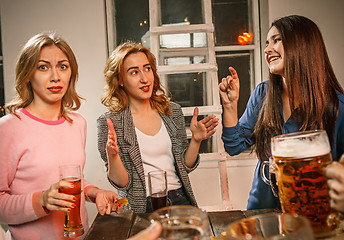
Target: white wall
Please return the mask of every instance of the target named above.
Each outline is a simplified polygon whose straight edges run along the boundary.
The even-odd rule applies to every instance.
[[[96,140],[96,118],[106,110],[99,102],[104,84],[102,73],[107,56],[106,47],[104,0],[27,0],[23,1],[17,0],[1,0],[1,16],[4,65],[5,93],[6,102],[13,98],[14,68],[19,51],[25,42],[36,33],[43,31],[55,31],[64,37],[71,46],[78,60],[80,77],[77,87],[78,92],[87,99],[80,110],[88,122],[87,155],[87,161],[85,171],[86,178],[92,183],[102,188],[113,189],[107,181],[103,163],[98,154]],[[340,0],[269,0],[269,10],[270,20],[289,14],[300,14],[308,17],[315,21],[322,31],[334,69],[339,81],[344,85],[344,69],[341,58],[344,54],[344,16],[342,12],[344,1]],[[250,169],[242,168],[242,174],[237,175],[239,179],[234,179],[232,172],[229,168],[230,187],[233,192],[240,191],[247,196],[252,178],[252,166]],[[193,183],[195,190],[204,192],[201,187],[204,180],[204,175],[200,173],[204,170],[200,169],[199,173],[194,174]],[[234,208],[245,208],[247,199],[235,199],[232,195]],[[204,205],[217,204],[211,200],[213,194],[207,194],[208,199],[199,199]],[[88,209],[91,222],[96,214],[94,206],[89,204]],[[218,181],[215,176],[213,181]]]
[[[344,88],[344,67],[343,63],[344,47],[344,13],[343,15],[344,4],[344,0],[269,0],[269,13],[270,23],[275,19],[284,16],[294,14],[301,15],[309,18],[317,24],[321,31],[327,48],[328,54],[338,80]]]

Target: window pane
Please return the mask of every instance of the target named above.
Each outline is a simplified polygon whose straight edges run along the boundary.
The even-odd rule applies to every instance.
[[[247,3],[251,0],[212,0],[213,6],[213,16],[215,28],[215,46],[235,45],[239,45],[238,37],[243,35],[245,33],[252,33],[252,25],[248,19],[252,19],[250,12],[249,3]],[[251,39],[250,44],[253,39]]]
[[[143,43],[142,39],[145,34],[149,36],[148,31],[149,33],[149,0],[129,0],[131,1],[123,0],[115,0],[114,2],[116,11],[115,12],[115,27],[114,31],[116,32],[116,44],[118,45],[127,40],[131,40],[136,42]]]
[[[251,77],[250,62],[251,64],[252,53],[248,51],[243,51],[238,54],[234,54],[230,55],[225,53],[217,54],[218,73],[219,81],[221,81],[223,77],[226,77],[229,73],[228,67],[231,66],[235,68],[238,74],[240,81],[240,90],[239,94],[240,94],[238,105],[238,117],[240,117],[243,113],[246,108],[247,102],[251,93],[251,82],[254,80]]]
[[[206,87],[206,72],[200,72],[198,73],[170,74],[166,75],[166,83],[162,85],[166,86],[172,95],[171,100],[178,103],[183,107],[202,106],[210,105],[207,100],[207,94],[210,94],[210,91],[207,92]]]
[[[188,57],[187,56],[183,57],[165,57],[164,60],[164,65],[185,65],[192,64],[205,63],[205,56],[192,56]]]
[[[181,48],[200,47],[205,47],[207,46],[206,35],[205,33],[186,33],[184,34],[171,34],[161,35],[160,38],[160,48]]]
[[[161,0],[161,21],[163,25],[168,24],[187,22],[191,24],[203,24],[202,4],[202,0]]]

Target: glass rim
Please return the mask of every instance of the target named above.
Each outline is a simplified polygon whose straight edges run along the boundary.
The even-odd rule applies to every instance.
[[[194,210],[198,211],[198,212],[203,214],[207,214],[205,211],[198,207],[191,205],[174,205],[172,206],[168,206],[161,208],[158,209],[151,213],[149,217],[150,220],[157,220],[157,219],[153,217],[157,217],[162,216],[168,217],[167,216],[166,212],[167,213],[173,212],[175,210],[185,210],[185,212],[188,210]]]
[[[318,134],[322,134],[325,133],[327,137],[327,132],[325,130],[321,129],[317,129],[315,130],[309,130],[296,132],[283,134],[277,135],[272,137],[271,140],[272,141],[277,139],[281,139],[288,138],[288,139],[301,137],[310,136],[314,136]]]

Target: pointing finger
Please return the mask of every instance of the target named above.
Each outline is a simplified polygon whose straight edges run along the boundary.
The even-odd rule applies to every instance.
[[[237,72],[233,67],[229,67],[229,70],[233,78],[237,78]]]
[[[115,131],[114,128],[112,121],[108,118],[107,119],[107,124],[109,128],[109,129],[111,132]]]

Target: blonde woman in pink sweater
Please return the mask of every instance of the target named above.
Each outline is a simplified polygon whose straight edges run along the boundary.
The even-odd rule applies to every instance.
[[[16,66],[16,98],[5,107],[9,114],[0,119],[0,170],[0,223],[8,224],[12,239],[63,239],[63,229],[65,213],[74,207],[73,196],[59,193],[59,187],[70,187],[68,182],[59,180],[59,166],[68,164],[79,165],[83,171],[85,163],[86,121],[79,113],[75,112],[81,105],[81,97],[76,93],[75,86],[78,74],[78,68],[75,56],[67,43],[62,39],[54,34],[38,34],[30,39],[23,48]],[[82,184],[83,192],[80,203],[82,223],[87,233],[87,217],[85,207],[85,199],[94,202],[100,214],[109,214],[113,211],[121,212],[121,207],[117,203],[118,197],[116,193],[100,189],[85,181],[82,173]]]

